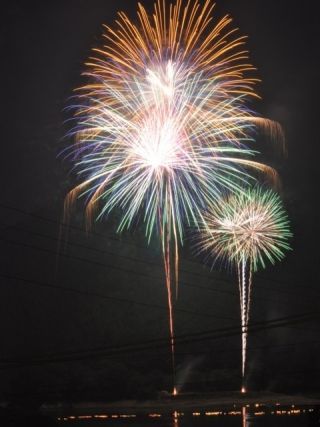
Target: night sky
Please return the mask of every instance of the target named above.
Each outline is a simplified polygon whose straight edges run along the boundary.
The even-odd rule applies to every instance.
[[[70,115],[66,110],[74,89],[83,81],[80,76],[92,48],[100,45],[102,24],[112,24],[118,10],[124,10],[134,18],[135,1],[79,0],[37,2],[12,0],[5,3],[1,19],[1,69],[2,127],[0,224],[1,228],[0,309],[0,400],[28,395],[49,399],[117,398],[150,395],[170,388],[170,358],[167,343],[149,342],[167,337],[166,298],[159,247],[155,238],[148,248],[140,226],[120,237],[115,234],[116,214],[107,222],[97,224],[91,234],[85,234],[81,204],[73,215],[69,231],[60,227],[64,197],[75,182],[68,163],[57,156],[70,141],[64,139]],[[263,322],[317,311],[320,297],[319,280],[318,164],[319,160],[318,116],[319,24],[314,2],[306,1],[300,4],[285,0],[219,0],[216,9],[216,19],[229,12],[242,33],[247,35],[251,61],[258,68],[260,101],[252,105],[262,116],[278,121],[284,128],[288,153],[287,157],[266,141],[260,141],[263,152],[259,159],[277,168],[282,180],[281,194],[289,214],[294,234],[292,251],[282,263],[258,273],[254,280],[252,322]],[[200,332],[239,326],[238,294],[234,277],[223,270],[214,272],[193,256],[188,243],[182,252],[180,296],[176,305],[176,333],[189,338],[177,348],[178,379],[188,391],[238,389],[240,382],[240,336],[236,336],[200,339]],[[249,338],[249,384],[252,388],[294,392],[316,390],[319,379],[320,359],[319,318],[310,317],[293,323],[290,319],[286,326],[257,332]],[[136,343],[143,343],[146,348],[138,352]],[[143,4],[151,6],[153,1],[145,0]]]

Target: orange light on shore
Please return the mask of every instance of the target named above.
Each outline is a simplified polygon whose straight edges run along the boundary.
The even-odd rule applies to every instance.
[[[178,394],[176,387],[174,387],[173,390],[172,395],[175,396]]]
[[[244,387],[241,388],[241,393],[246,393],[246,388]]]

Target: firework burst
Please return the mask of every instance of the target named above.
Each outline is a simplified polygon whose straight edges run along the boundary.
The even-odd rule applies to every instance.
[[[260,266],[264,268],[267,262],[273,263],[282,259],[290,248],[288,240],[292,235],[289,228],[289,222],[280,198],[273,190],[265,190],[259,187],[245,189],[238,193],[229,195],[218,204],[213,204],[203,216],[204,221],[201,226],[200,240],[199,245],[201,251],[205,251],[215,260],[219,259],[230,262],[236,266],[239,282],[240,302],[242,333],[242,374],[244,379],[246,363],[247,333],[251,301],[252,275]]]
[[[116,207],[122,212],[118,230],[128,229],[139,218],[144,221],[148,241],[155,231],[161,238],[167,286],[172,352],[174,359],[174,339],[172,302],[172,283],[178,283],[178,246],[183,241],[185,225],[198,222],[202,209],[210,202],[216,201],[224,190],[239,191],[239,184],[250,180],[248,168],[275,176],[275,172],[270,168],[251,159],[255,153],[245,145],[252,140],[253,131],[261,126],[281,134],[279,127],[271,122],[257,117],[246,107],[246,100],[255,96],[254,87],[256,80],[250,76],[253,67],[248,63],[243,37],[237,37],[235,29],[230,28],[231,19],[227,16],[212,25],[213,2],[208,0],[201,5],[198,1],[187,1],[184,7],[181,1],[168,5],[160,0],[155,4],[153,16],[149,16],[143,6],[139,4],[137,24],[132,23],[124,13],[120,12],[114,27],[105,27],[104,38],[105,44],[94,52],[87,64],[85,75],[89,82],[78,90],[75,117],[77,124],[71,132],[77,143],[69,154],[74,162],[80,184],[71,191],[66,200],[66,211],[77,197],[86,196],[86,213],[88,221],[106,216]]]

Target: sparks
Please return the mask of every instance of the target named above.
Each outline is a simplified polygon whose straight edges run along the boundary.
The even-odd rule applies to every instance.
[[[201,251],[205,251],[215,260],[222,259],[235,265],[237,272],[239,285],[242,337],[242,377],[245,378],[248,326],[251,302],[252,275],[260,266],[264,268],[267,261],[273,264],[284,257],[286,251],[290,249],[288,240],[292,235],[290,231],[288,219],[279,196],[272,190],[265,190],[259,187],[245,189],[238,193],[229,195],[218,204],[213,204],[203,216],[204,220],[201,226],[201,232],[198,245]],[[241,391],[245,392],[244,386]]]
[[[206,0],[202,6],[197,0],[183,5],[181,0],[167,7],[164,1],[158,0],[154,6],[154,13],[150,17],[142,4],[138,5],[137,25],[131,21],[122,11],[113,27],[106,26],[103,36],[105,43],[101,48],[96,48],[87,63],[85,73],[88,83],[77,91],[75,110],[76,125],[70,134],[77,142],[68,155],[73,159],[80,183],[69,194],[66,200],[66,213],[76,198],[86,196],[86,215],[88,222],[105,217],[116,207],[122,211],[118,232],[128,229],[140,218],[144,223],[148,242],[154,233],[160,236],[162,247],[168,296],[170,340],[174,368],[174,336],[172,283],[178,284],[178,247],[183,241],[185,227],[193,223],[198,224],[201,211],[210,202],[214,204],[225,190],[235,191],[252,178],[249,169],[276,175],[273,169],[252,160],[255,152],[246,146],[252,141],[253,130],[261,126],[281,134],[280,128],[271,122],[257,117],[246,106],[247,99],[257,96],[254,91],[256,80],[250,73],[255,70],[248,62],[244,47],[245,38],[236,35],[236,30],[230,27],[231,19],[228,15],[213,25],[212,16],[214,5],[211,0]]]

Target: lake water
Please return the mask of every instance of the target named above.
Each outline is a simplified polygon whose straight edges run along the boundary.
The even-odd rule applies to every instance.
[[[283,409],[257,409],[255,413],[249,413],[244,409],[234,410],[232,415],[227,413],[212,413],[179,414],[179,416],[159,416],[156,414],[149,414],[149,416],[135,416],[129,417],[126,415],[86,415],[62,417],[59,420],[59,425],[67,427],[75,426],[80,427],[171,427],[303,427],[320,426],[319,417],[319,411],[317,408]]]

